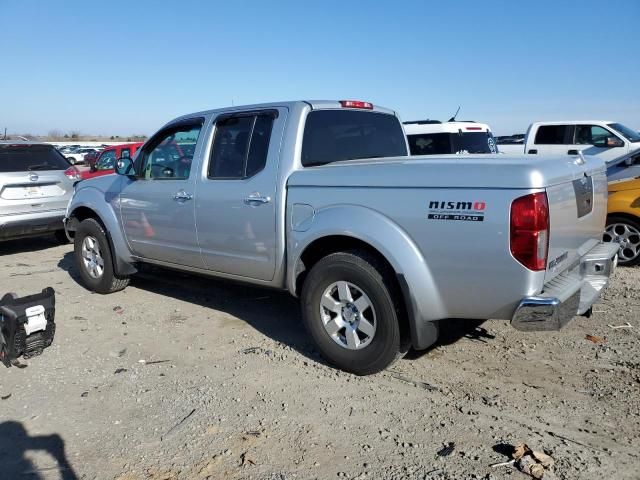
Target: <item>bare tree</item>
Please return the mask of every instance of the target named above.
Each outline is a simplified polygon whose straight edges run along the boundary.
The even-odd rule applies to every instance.
[[[64,134],[61,130],[57,129],[53,129],[48,131],[47,136],[49,138],[52,140],[58,140],[62,139]]]

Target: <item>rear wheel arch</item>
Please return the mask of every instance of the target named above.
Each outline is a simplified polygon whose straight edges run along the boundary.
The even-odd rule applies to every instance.
[[[407,297],[406,285],[401,285],[399,274],[384,254],[371,244],[358,238],[344,235],[332,235],[316,239],[307,246],[297,260],[295,267],[294,287],[296,296],[300,295],[307,276],[311,270],[319,261],[328,256],[337,253],[346,253],[361,252],[375,263],[377,268],[386,279],[393,290],[397,305],[398,315],[403,342],[408,343],[411,339],[410,321],[412,316],[411,306],[406,302],[410,301]]]
[[[626,218],[633,221],[637,223],[640,223],[640,216],[635,216],[631,214],[624,212],[612,212],[607,214],[607,222],[613,217],[621,217]]]

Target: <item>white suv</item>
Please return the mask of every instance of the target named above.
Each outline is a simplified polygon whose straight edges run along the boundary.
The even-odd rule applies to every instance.
[[[487,124],[468,121],[454,121],[442,122],[435,120],[423,120],[419,121],[403,122],[410,149],[411,155],[425,155],[498,153],[498,148],[490,128]]]

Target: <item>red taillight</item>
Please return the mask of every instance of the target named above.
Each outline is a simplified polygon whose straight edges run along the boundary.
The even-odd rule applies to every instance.
[[[549,237],[549,211],[546,193],[538,192],[515,199],[511,205],[510,226],[510,249],[513,257],[526,267],[534,271],[541,271],[546,269]]]
[[[482,129],[482,127],[466,127],[466,130],[471,131],[481,131]]]
[[[369,109],[373,109],[373,104],[368,102],[352,100],[344,100],[340,101],[340,103],[343,108],[350,108]]]
[[[70,179],[75,181],[77,180],[81,180],[81,176],[79,170],[72,166],[65,170],[64,174]]]

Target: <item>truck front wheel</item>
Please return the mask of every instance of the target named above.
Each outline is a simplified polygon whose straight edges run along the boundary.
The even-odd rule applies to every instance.
[[[324,357],[340,369],[359,375],[366,375],[382,371],[398,357],[403,345],[398,316],[397,295],[389,277],[390,273],[378,259],[364,251],[357,250],[330,254],[319,261],[312,268],[304,282],[302,293],[303,320],[317,347]]]
[[[98,293],[105,294],[112,293],[123,289],[129,284],[129,277],[122,277],[115,275],[109,241],[103,228],[97,220],[89,218],[82,221],[77,228],[74,238],[74,252],[81,278],[87,288]]]

